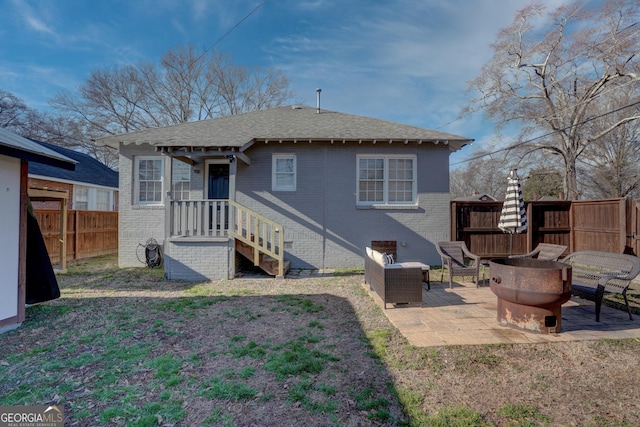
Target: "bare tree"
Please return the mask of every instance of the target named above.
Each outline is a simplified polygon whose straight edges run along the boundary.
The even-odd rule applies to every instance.
[[[51,105],[59,111],[86,123],[96,136],[101,135],[133,131],[155,126],[162,126],[171,122],[156,110],[149,107],[148,97],[139,70],[131,66],[121,68],[115,67],[111,69],[106,68],[93,71],[87,80],[79,89],[79,96],[75,96],[68,92],[60,92],[50,101]]]
[[[480,109],[500,127],[512,124],[521,127],[519,141],[512,146],[519,146],[530,140],[533,134],[541,137],[528,144],[531,150],[545,150],[561,156],[564,165],[563,186],[566,198],[572,200],[580,197],[577,179],[577,160],[592,142],[601,139],[614,130],[640,117],[625,105],[611,105],[600,102],[603,96],[621,90],[632,90],[637,95],[640,90],[640,58],[637,54],[640,40],[640,33],[637,28],[640,5],[636,0],[608,0],[598,9],[589,9],[584,2],[577,2],[549,12],[542,5],[531,5],[518,12],[513,23],[500,32],[493,46],[494,56],[482,69],[481,75],[469,83],[479,94],[469,106],[468,111]],[[595,126],[616,109],[624,113],[620,119],[605,126]]]
[[[280,71],[271,68],[265,69],[258,67],[247,69],[233,65],[228,56],[214,53],[210,62],[208,72],[209,81],[213,83],[219,98],[217,114],[223,116],[231,115],[280,106],[290,100],[294,95],[289,88],[288,78]]]
[[[22,135],[24,131],[25,125],[28,120],[27,116],[31,113],[24,102],[11,93],[0,89],[0,127],[5,128]]]
[[[93,144],[81,122],[72,118],[44,113],[28,108],[23,101],[7,91],[0,90],[0,127],[4,127],[21,136],[42,142],[46,142],[63,147],[80,151],[89,154],[111,168],[117,167],[117,154],[112,148]]]
[[[148,63],[95,70],[79,89],[79,96],[74,96],[68,93],[60,93],[51,101],[54,107],[83,121],[95,136],[126,132],[240,113],[282,105],[294,95],[289,89],[289,81],[281,72],[257,67],[250,69],[234,65],[228,56],[224,56],[217,52],[199,52],[190,45],[169,50],[162,58],[159,65]]]
[[[579,176],[584,185],[585,193],[595,198],[640,197],[640,121],[634,121],[622,126],[617,127],[600,138],[592,142],[585,151],[579,162]],[[617,98],[610,105],[630,104],[632,100],[629,92],[617,94]],[[601,126],[607,127],[623,118],[622,112],[618,112],[609,116],[607,121],[602,121]],[[636,115],[640,115],[640,104],[633,107]],[[593,129],[596,134],[599,129]]]
[[[509,167],[503,158],[497,155],[491,155],[487,150],[478,150],[475,154],[475,159],[468,162],[462,167],[457,168],[451,171],[450,176],[450,188],[451,198],[470,196],[474,194],[487,194],[499,200],[503,199],[506,188],[506,179],[509,173]]]

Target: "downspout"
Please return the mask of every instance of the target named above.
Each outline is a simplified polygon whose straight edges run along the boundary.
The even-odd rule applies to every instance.
[[[324,170],[322,184],[323,182],[322,195],[322,227],[323,233],[322,240],[323,238],[322,257],[322,266],[323,270],[327,268],[326,262],[327,250],[327,244],[328,240],[327,235],[327,227],[326,223],[327,213],[327,209],[328,209],[326,201],[327,197],[326,192],[327,186],[326,182],[328,174],[328,148],[325,144],[324,149]]]

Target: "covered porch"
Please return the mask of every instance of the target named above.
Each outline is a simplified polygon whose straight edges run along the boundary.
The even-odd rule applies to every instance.
[[[237,254],[244,256],[268,273],[278,278],[284,278],[288,265],[284,258],[284,231],[283,226],[235,202],[235,184],[238,160],[249,166],[251,162],[246,155],[232,148],[220,149],[168,146],[160,146],[155,149],[165,154],[165,182],[172,183],[165,199],[165,271],[168,278],[186,278],[190,280],[199,275],[203,278],[226,278],[231,279],[235,276]],[[203,263],[202,258],[215,261]]]

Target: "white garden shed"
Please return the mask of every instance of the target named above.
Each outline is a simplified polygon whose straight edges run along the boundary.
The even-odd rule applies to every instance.
[[[0,332],[16,328],[24,321],[25,314],[26,274],[26,239],[27,229],[26,224],[28,197],[28,162],[37,162],[72,170],[75,168],[75,161],[0,127],[0,234],[1,238],[0,251],[0,287]]]

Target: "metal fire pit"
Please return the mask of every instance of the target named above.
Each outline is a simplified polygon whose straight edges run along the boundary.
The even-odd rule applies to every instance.
[[[571,266],[559,262],[524,258],[497,258],[489,261],[490,269],[490,288],[497,297],[497,319],[500,324],[514,328],[531,332],[548,334],[561,332],[561,305],[571,298]]]

